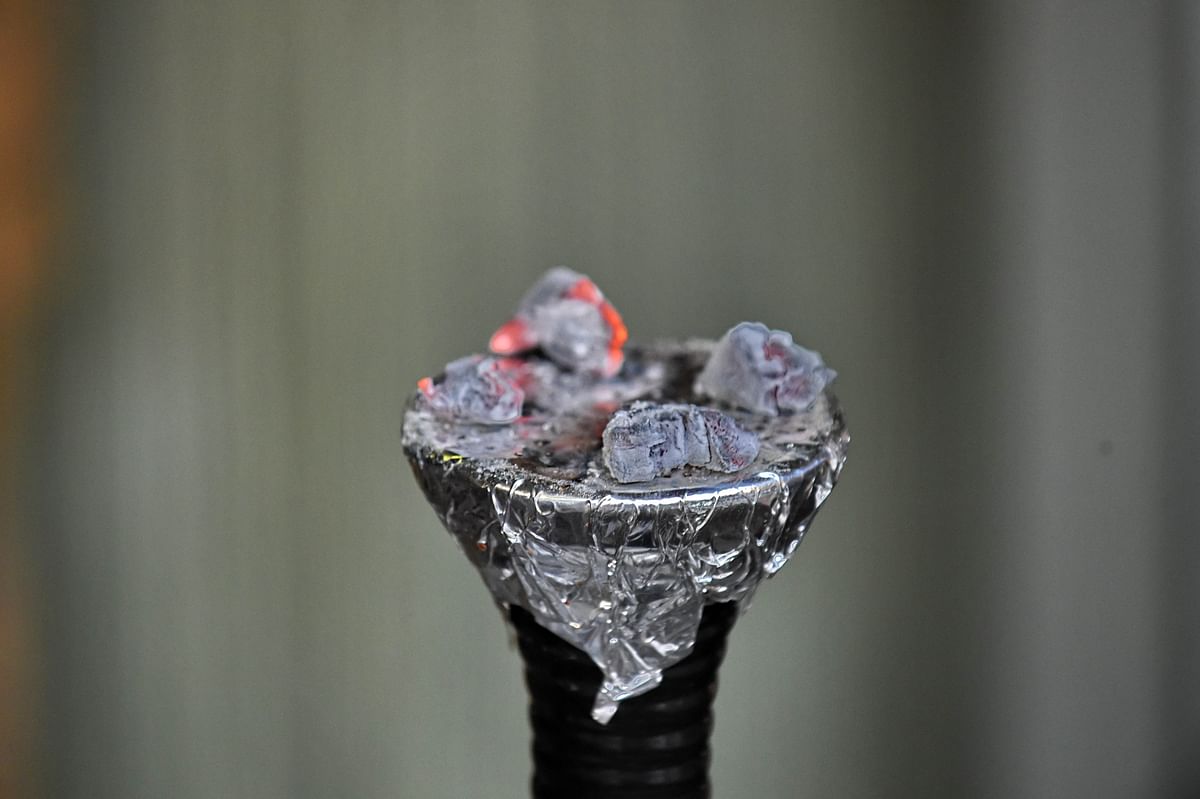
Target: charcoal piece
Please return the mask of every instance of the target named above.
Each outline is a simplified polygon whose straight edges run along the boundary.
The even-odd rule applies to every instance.
[[[730,329],[717,344],[695,384],[695,392],[747,410],[772,416],[806,410],[836,377],[836,372],[825,365],[819,354],[795,343],[788,332],[769,329],[761,323],[742,322]]]
[[[550,269],[535,283],[526,292],[523,296],[518,307],[518,314],[528,314],[538,307],[548,304],[560,299],[568,294],[573,286],[581,280],[587,280],[587,277],[564,266],[558,266]]]
[[[602,435],[604,460],[615,480],[622,483],[644,482],[669,473],[686,464],[720,472],[731,473],[747,467],[759,453],[758,437],[752,432],[741,429],[732,418],[716,410],[683,404],[636,403],[628,409],[618,411],[608,423]]]
[[[598,307],[581,300],[567,298],[532,308],[527,317],[533,335],[548,358],[561,366],[585,372],[598,373],[605,369],[611,332]]]
[[[620,482],[643,482],[686,464],[689,455],[695,457],[701,454],[707,459],[707,440],[697,442],[704,425],[693,422],[690,442],[685,434],[685,418],[690,416],[690,406],[657,406],[638,403],[629,410],[618,411],[607,424],[602,434],[604,459],[615,479]]]
[[[437,384],[427,378],[419,384],[425,402],[437,415],[455,420],[490,425],[509,424],[519,417],[524,400],[524,393],[500,360],[491,357],[467,356],[446,364],[443,377]]]
[[[747,467],[757,456],[759,449],[758,437],[754,432],[742,429],[731,417],[714,409],[703,408],[698,411],[703,420],[703,429],[707,432],[708,452],[707,463],[697,464],[691,460],[687,461],[696,465],[704,465],[711,470],[728,473],[739,471]]]
[[[610,376],[618,371],[623,361],[622,349],[627,337],[626,329],[618,313],[589,278],[564,267],[557,267],[550,270],[525,294],[514,317],[502,326],[491,338],[489,348],[495,354],[514,355],[540,348],[550,360],[564,369],[600,376]]]

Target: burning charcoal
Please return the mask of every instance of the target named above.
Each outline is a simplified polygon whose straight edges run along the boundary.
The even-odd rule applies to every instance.
[[[688,456],[707,455],[707,439],[699,440],[703,434],[703,424],[691,424],[691,442],[685,439],[685,417],[690,416],[690,406],[657,406],[638,403],[628,410],[617,411],[603,431],[603,457],[614,477],[620,482],[634,482],[647,481],[678,468],[688,461]]]
[[[511,355],[529,351],[540,347],[549,358],[562,368],[598,375],[611,376],[619,370],[623,360],[622,348],[627,337],[627,331],[619,315],[589,278],[564,267],[557,267],[548,271],[523,297],[515,317],[501,327],[491,338],[489,346],[494,354]]]
[[[692,405],[661,405],[657,407],[661,415],[672,416],[681,419],[683,428],[681,465],[685,463],[698,466],[707,466],[711,458],[711,443],[706,424],[706,420],[700,408]]]
[[[488,357],[469,356],[451,362],[445,367],[443,380],[435,384],[431,378],[424,378],[418,384],[428,406],[438,415],[456,420],[491,425],[507,424],[519,418],[524,400],[524,393],[500,360]]]
[[[773,416],[808,409],[837,373],[826,366],[818,353],[795,344],[790,333],[769,329],[761,323],[742,322],[730,329],[718,343],[696,382],[696,392],[748,410]]]
[[[614,479],[623,483],[647,481],[668,473],[686,464],[726,473],[736,472],[748,466],[758,454],[759,444],[756,434],[741,429],[730,417],[716,410],[681,404],[658,405],[650,403],[637,403],[627,410],[617,411],[603,431],[603,456]]]
[[[747,467],[757,457],[759,450],[758,436],[752,431],[742,430],[730,416],[713,409],[701,408],[698,413],[703,419],[708,441],[709,449],[707,463],[696,464],[689,459],[689,463],[705,466],[711,470],[728,473],[735,472]]]

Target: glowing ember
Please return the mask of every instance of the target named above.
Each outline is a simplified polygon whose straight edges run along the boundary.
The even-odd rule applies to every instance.
[[[459,421],[491,425],[509,424],[519,418],[525,394],[517,384],[515,374],[505,367],[505,360],[469,355],[446,365],[443,379],[437,383],[427,376],[417,383],[425,404],[437,415]]]
[[[825,365],[819,354],[795,344],[790,333],[769,329],[761,323],[742,322],[728,331],[718,343],[707,364],[696,380],[695,390],[699,393],[754,412],[770,415],[803,411],[811,406],[827,385],[836,378],[836,372]]]
[[[686,404],[658,404],[642,402],[614,414],[603,432],[603,455],[610,472],[619,483],[648,481],[687,465],[730,474],[745,468],[758,456],[759,442],[755,433],[741,429],[729,416],[715,410]]]
[[[623,361],[623,347],[627,339],[627,330],[619,314],[589,278],[564,267],[557,267],[548,271],[523,297],[515,317],[500,327],[491,338],[489,348],[494,354],[513,355],[539,348],[553,361],[562,368],[603,376],[615,375]]]

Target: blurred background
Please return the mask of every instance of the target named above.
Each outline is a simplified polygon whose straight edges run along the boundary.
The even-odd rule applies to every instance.
[[[735,629],[718,699],[713,770],[717,797],[1200,797],[1200,4],[1192,2],[616,2],[220,0],[0,1],[0,797],[524,797],[530,763],[519,662],[482,584],[421,498],[398,446],[401,406],[418,378],[484,343],[533,278],[558,263],[590,274],[624,314],[635,339],[720,333],[743,318],[790,330],[835,366],[854,441],[846,472],[803,547]]]

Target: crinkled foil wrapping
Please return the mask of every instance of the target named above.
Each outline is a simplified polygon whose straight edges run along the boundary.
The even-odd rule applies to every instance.
[[[836,399],[826,391],[807,412],[772,418],[726,410],[759,434],[763,448],[754,464],[734,476],[690,469],[646,484],[617,484],[606,474],[599,453],[599,433],[614,403],[638,398],[689,403],[692,381],[711,345],[692,342],[635,351],[619,379],[600,388],[603,402],[575,402],[570,412],[532,413],[513,426],[501,428],[452,423],[430,415],[415,398],[405,415],[404,446],[420,485],[441,520],[480,573],[498,603],[519,605],[531,612],[542,625],[589,654],[605,676],[592,712],[597,722],[608,722],[622,700],[647,692],[661,681],[662,671],[691,653],[704,603],[738,601],[744,609],[759,585],[787,562],[837,480],[850,440]]]

